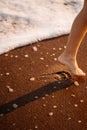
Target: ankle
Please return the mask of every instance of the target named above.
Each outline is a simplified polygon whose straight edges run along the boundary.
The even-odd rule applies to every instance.
[[[59,56],[69,60],[76,61],[76,57],[71,55],[72,54],[68,54],[64,52],[65,53],[63,53]]]

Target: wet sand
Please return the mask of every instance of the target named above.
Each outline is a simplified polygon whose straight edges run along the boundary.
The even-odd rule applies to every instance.
[[[59,76],[55,74],[51,74],[53,73],[61,71],[66,71],[70,72],[67,67],[66,67],[62,65],[58,62],[58,57],[64,50],[68,36],[63,36],[61,37],[52,39],[39,42],[36,43],[28,46],[16,49],[9,52],[0,56],[0,130],[56,130],[85,130],[87,129],[86,125],[87,119],[87,108],[86,110],[87,100],[86,98],[87,94],[87,77],[83,78],[75,77],[74,78],[72,74],[73,79],[61,80]],[[86,36],[80,48],[77,59],[78,59],[79,66],[87,73],[87,38]],[[73,82],[77,80],[79,84],[79,85],[76,86]]]

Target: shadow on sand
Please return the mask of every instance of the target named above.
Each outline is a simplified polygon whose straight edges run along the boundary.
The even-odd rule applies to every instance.
[[[58,80],[48,84],[32,92],[22,96],[12,101],[7,103],[0,106],[0,116],[4,116],[4,115],[9,113],[23,106],[24,106],[29,103],[39,99],[43,97],[47,94],[49,95],[52,94],[52,93],[60,90],[71,86],[73,83],[73,82],[72,78],[67,78],[69,79],[65,78],[64,78],[63,74],[62,76],[63,76],[61,80]]]

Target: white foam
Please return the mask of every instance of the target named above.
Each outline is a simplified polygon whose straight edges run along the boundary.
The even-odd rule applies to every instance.
[[[0,0],[0,54],[2,54],[9,51],[15,48],[33,43],[37,41],[40,41],[44,39],[48,39],[54,37],[60,36],[61,35],[68,34],[70,31],[72,23],[78,13],[81,9],[83,5],[83,0],[41,0],[21,0],[14,0],[16,1],[10,0],[5,0],[7,1]]]

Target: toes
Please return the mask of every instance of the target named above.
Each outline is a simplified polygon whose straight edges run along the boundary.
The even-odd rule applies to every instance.
[[[80,68],[76,73],[77,76],[86,76],[86,72],[85,74]]]
[[[85,74],[83,71],[82,76],[86,76],[86,72]]]
[[[80,74],[84,76],[87,74],[85,73],[84,73],[80,68],[79,70]]]

